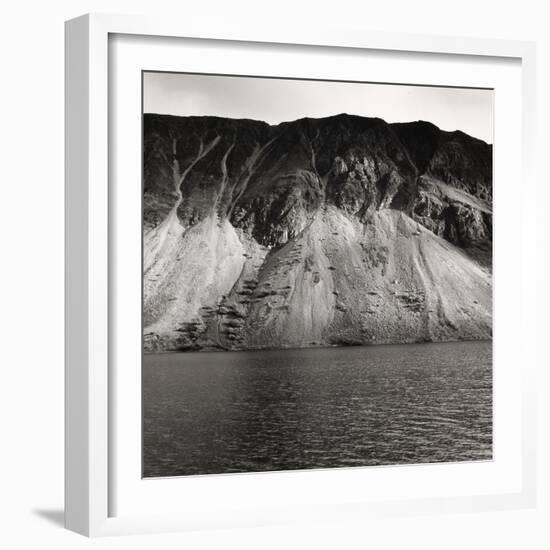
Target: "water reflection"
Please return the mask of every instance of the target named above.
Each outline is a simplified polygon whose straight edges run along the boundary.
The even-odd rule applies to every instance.
[[[456,343],[246,352],[155,354],[145,356],[143,378],[144,434],[144,477],[160,476],[429,462],[477,460],[492,458],[492,378],[490,342],[462,342]]]

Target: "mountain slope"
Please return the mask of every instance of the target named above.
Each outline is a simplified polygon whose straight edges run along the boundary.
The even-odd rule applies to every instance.
[[[320,119],[305,119],[273,126],[257,121],[202,117],[144,116],[144,320],[146,349],[232,349],[490,338],[492,325],[491,296],[492,201],[491,146],[459,132],[443,132],[427,122],[389,125],[382,120],[343,115]]]

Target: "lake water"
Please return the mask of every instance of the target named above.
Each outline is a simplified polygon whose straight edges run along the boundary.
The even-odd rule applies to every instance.
[[[416,463],[483,460],[492,459],[492,342],[451,343],[216,353],[212,352],[148,354],[144,357],[143,374],[143,473],[144,477]]]

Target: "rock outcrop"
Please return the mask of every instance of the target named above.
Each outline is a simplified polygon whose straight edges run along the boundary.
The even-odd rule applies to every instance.
[[[490,338],[492,333],[491,271],[492,229],[492,146],[460,132],[445,132],[426,122],[398,124],[344,114],[322,119],[304,119],[272,126],[258,121],[203,117],[144,116],[144,328],[146,350],[239,349],[452,340]]]

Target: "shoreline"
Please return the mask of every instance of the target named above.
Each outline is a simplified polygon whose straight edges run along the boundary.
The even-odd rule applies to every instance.
[[[489,342],[493,343],[493,338],[489,339],[468,339],[436,341],[394,342],[383,343],[385,342],[368,344],[370,343],[347,345],[335,345],[325,344],[296,347],[298,346],[280,347],[262,347],[242,349],[228,349],[210,348],[179,350],[170,350],[150,351],[142,350],[142,357],[166,354],[200,354],[243,353],[263,351],[278,352],[285,351],[316,350],[327,350],[357,348],[389,347],[394,346],[429,345],[435,344],[439,345],[465,343],[476,343]]]

